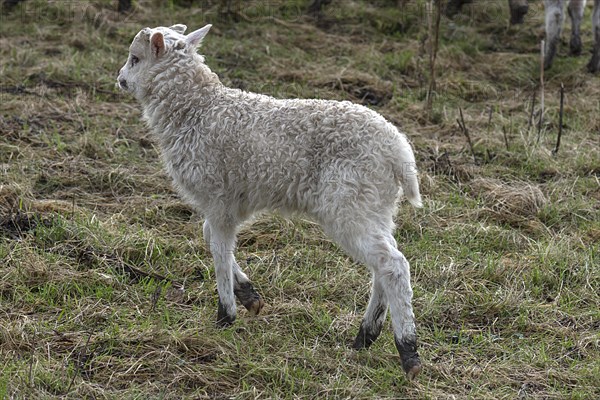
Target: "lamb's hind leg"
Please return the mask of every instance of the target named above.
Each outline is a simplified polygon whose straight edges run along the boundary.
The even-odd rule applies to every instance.
[[[249,279],[238,264],[233,257],[233,264],[232,264],[234,280],[233,285],[233,290],[235,295],[244,307],[253,315],[257,315],[264,305],[264,301],[254,288],[254,287]],[[203,228],[203,233],[204,239],[208,247],[211,248],[211,227],[209,222],[205,221]]]
[[[389,302],[396,347],[400,354],[402,365],[409,379],[413,378],[421,371],[421,363],[417,350],[415,320],[412,307],[412,299],[413,293],[410,281],[410,271],[408,262],[402,253],[395,248],[388,247],[386,251],[381,254],[379,267],[375,272],[382,283]]]
[[[584,13],[585,8],[586,0],[570,0],[568,7],[568,13],[570,17],[571,21],[571,25],[572,31],[570,43],[570,51],[572,55],[580,55],[582,51],[582,44],[580,34],[580,28]]]
[[[401,252],[393,246],[394,240],[391,233],[385,233],[381,231],[370,234],[352,235],[348,234],[337,238],[339,243],[354,257],[369,266],[373,272],[373,279],[380,287],[374,285],[374,289],[368,310],[365,316],[365,320],[377,320],[377,311],[383,307],[384,299],[388,299],[396,347],[399,352],[403,368],[409,379],[413,379],[421,370],[421,364],[416,345],[416,333],[413,310],[411,301],[413,292],[410,283],[410,274],[408,262]],[[357,338],[360,346],[361,334],[360,331]]]

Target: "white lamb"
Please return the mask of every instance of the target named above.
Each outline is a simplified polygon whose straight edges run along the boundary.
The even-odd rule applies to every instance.
[[[398,249],[393,233],[397,200],[403,189],[408,200],[416,207],[422,206],[413,151],[405,136],[379,114],[365,107],[347,102],[291,99],[284,100],[224,87],[196,50],[212,25],[206,26],[185,36],[186,25],[175,25],[170,27],[146,28],[138,33],[131,44],[129,58],[119,72],[118,83],[120,88],[133,94],[141,104],[144,118],[159,144],[164,164],[179,193],[205,217],[204,236],[213,256],[219,297],[217,323],[221,326],[232,325],[236,316],[235,295],[251,313],[258,313],[265,303],[234,259],[236,235],[241,224],[257,213],[270,210],[285,214],[300,213],[319,223],[325,232],[354,258],[368,266],[373,273],[371,297],[353,348],[368,348],[380,333],[389,305],[395,338],[403,368],[410,380],[420,372],[421,364],[417,351],[409,263]]]

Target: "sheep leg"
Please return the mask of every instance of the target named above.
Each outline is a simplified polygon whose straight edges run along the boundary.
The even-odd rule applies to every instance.
[[[234,285],[233,290],[235,295],[244,307],[253,315],[257,315],[264,305],[264,301],[254,288],[254,287],[249,279],[235,260],[233,258],[233,265]],[[207,219],[203,226],[203,233],[204,239],[208,247],[211,248],[211,227]]]
[[[413,379],[421,370],[421,362],[417,350],[414,316],[411,302],[413,293],[410,283],[409,263],[401,252],[396,249],[394,237],[390,234],[384,234],[364,235],[354,230],[354,234],[337,235],[338,241],[348,252],[353,257],[369,266],[373,273],[374,289],[365,318],[372,320],[383,320],[382,304],[386,298],[389,305],[396,347],[400,355],[402,366],[409,379]],[[368,335],[362,335],[363,325],[357,337],[358,345],[367,344]],[[347,229],[341,229],[337,232],[352,232]],[[375,328],[378,324],[374,323],[370,326]]]
[[[236,316],[236,307],[234,293],[234,270],[235,260],[233,254],[235,246],[235,229],[225,227],[206,221],[203,228],[205,239],[209,245],[214,261],[217,284],[217,288],[219,299],[218,305],[217,324],[220,327],[226,327],[234,323]]]
[[[450,18],[454,17],[456,14],[460,13],[464,4],[468,4],[472,3],[473,0],[449,0],[445,11],[446,16]]]
[[[584,13],[585,8],[586,0],[570,0],[568,7],[568,13],[571,20],[571,26],[572,30],[570,42],[570,51],[572,55],[580,55],[582,51],[582,44],[580,34],[580,28]]]
[[[510,21],[511,25],[521,24],[524,22],[524,18],[528,11],[529,6],[528,4],[528,0],[509,0],[509,5],[511,17]]]
[[[594,40],[594,44],[592,57],[589,62],[587,66],[588,70],[592,73],[596,73],[600,71],[600,0],[595,0],[594,5],[594,9],[592,17],[592,23]]]
[[[555,56],[560,38],[564,16],[564,6],[565,0],[545,0],[545,22],[546,36],[545,49],[544,68],[547,69],[551,67]]]
[[[380,258],[386,262],[380,264],[379,268],[375,270],[375,275],[378,276],[382,283],[389,303],[396,348],[399,352],[403,368],[407,374],[409,380],[413,378],[421,371],[421,362],[417,351],[415,321],[411,302],[413,293],[410,283],[410,275],[409,264],[403,254],[395,248],[390,248],[388,254]]]
[[[371,296],[357,336],[352,347],[357,350],[370,347],[380,334],[386,317],[388,307],[387,303],[381,282],[373,277]]]

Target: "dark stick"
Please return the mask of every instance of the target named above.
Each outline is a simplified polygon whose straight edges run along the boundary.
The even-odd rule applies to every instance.
[[[439,33],[441,17],[441,7],[440,0],[432,0],[432,6],[431,13],[433,13],[435,8],[435,21],[431,20],[434,16],[430,14],[429,22],[429,58],[430,80],[427,95],[426,109],[430,112],[432,111],[433,103],[433,95],[436,89],[436,84],[435,67],[439,43]]]
[[[537,92],[534,87],[534,89],[532,99],[530,114],[528,122],[528,125],[527,132],[529,132],[532,126],[533,122],[536,99]]]
[[[489,136],[489,133],[491,125],[493,109],[491,105],[489,107],[488,121],[487,128],[487,133]]]
[[[536,143],[539,143],[541,137],[541,133],[543,121],[543,108],[540,112],[538,123],[538,126],[537,139]]]
[[[476,157],[473,145],[471,140],[470,135],[466,126],[463,115],[462,108],[459,107],[460,120],[457,120],[459,126],[462,132],[465,136],[467,140],[474,162],[476,162]]]
[[[34,342],[32,346],[31,353],[31,358],[29,366],[29,372],[28,377],[29,385],[32,389],[34,387],[33,380],[33,366],[35,353],[36,343],[35,344],[36,335],[34,331]]]
[[[504,125],[502,128],[503,134],[506,150],[509,151],[509,146],[508,137],[507,133],[506,128]]]
[[[561,140],[563,125],[564,100],[564,84],[562,83],[561,82],[560,97],[559,121],[559,127],[556,145],[555,148],[552,153],[555,155],[559,150]]]
[[[79,353],[77,359],[75,367],[75,371],[71,380],[67,388],[66,393],[68,394],[74,382],[76,376],[79,371],[80,373],[82,360],[87,352],[87,350],[90,340],[92,336],[92,333],[90,333],[85,344],[83,348]]]

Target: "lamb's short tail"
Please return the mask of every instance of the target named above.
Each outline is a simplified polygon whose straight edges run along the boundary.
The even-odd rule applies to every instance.
[[[416,168],[413,164],[407,167],[406,167],[404,172],[401,176],[401,182],[404,194],[409,202],[415,207],[419,208],[423,206],[421,197],[419,189],[419,185],[417,172]]]
[[[404,144],[397,152],[395,156],[399,157],[397,167],[395,171],[396,178],[400,181],[404,194],[409,202],[414,206],[419,208],[423,206],[419,189],[419,185],[418,174],[415,161],[414,154],[410,145],[406,139],[402,136]]]

